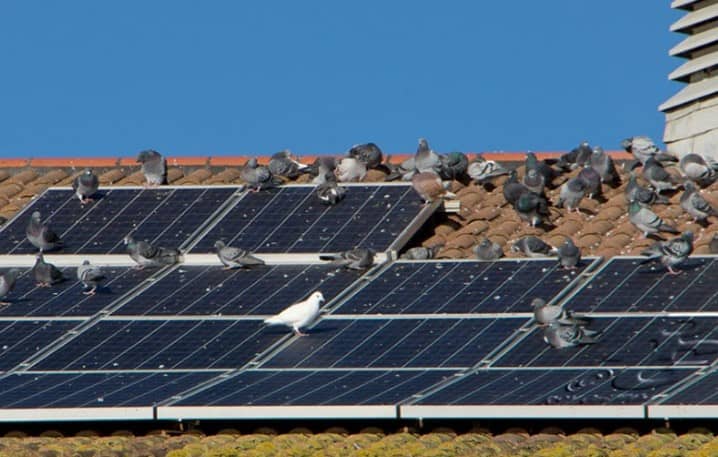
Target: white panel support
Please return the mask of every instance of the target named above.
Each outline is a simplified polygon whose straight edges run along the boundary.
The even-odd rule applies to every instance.
[[[224,419],[351,419],[397,419],[397,408],[393,405],[369,405],[347,406],[340,405],[316,406],[298,406],[209,406],[205,407],[185,406],[161,406],[157,408],[157,419],[162,420]]]
[[[521,419],[528,418],[535,419],[582,418],[641,419],[645,418],[645,407],[641,405],[401,405],[400,410],[400,418],[405,419],[463,419],[468,418]]]
[[[64,422],[73,421],[104,421],[127,420],[152,420],[154,417],[154,412],[152,407],[97,407],[95,408],[61,408],[11,409],[0,409],[0,422],[49,422],[60,421]]]
[[[678,405],[661,404],[657,405],[648,405],[648,418],[655,419],[686,418],[706,418],[715,419],[718,415],[718,405]]]

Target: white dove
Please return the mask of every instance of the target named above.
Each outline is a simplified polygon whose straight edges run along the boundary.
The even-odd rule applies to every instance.
[[[265,319],[264,323],[270,325],[285,325],[291,327],[297,336],[305,336],[308,334],[300,332],[300,328],[309,324],[315,320],[319,314],[320,310],[320,304],[324,302],[323,294],[318,290],[310,295],[307,299],[291,305],[277,315]]]

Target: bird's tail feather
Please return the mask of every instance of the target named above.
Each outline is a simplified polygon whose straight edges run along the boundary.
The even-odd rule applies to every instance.
[[[278,316],[273,316],[264,320],[264,323],[268,325],[276,325],[283,324],[283,323]]]

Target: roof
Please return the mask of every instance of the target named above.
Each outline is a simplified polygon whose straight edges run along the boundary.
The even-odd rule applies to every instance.
[[[659,106],[659,111],[667,111],[680,106],[712,95],[718,92],[718,78],[714,77],[712,78],[707,78],[697,82],[689,84],[684,87],[677,93]]]
[[[688,33],[690,28],[714,19],[718,16],[718,4],[714,4],[694,11],[689,12],[670,26],[670,31],[677,32]]]
[[[718,42],[718,28],[714,28],[689,36],[669,50],[669,56],[686,56],[687,54],[700,48]]]
[[[429,220],[410,243],[414,245],[443,245],[438,258],[473,258],[472,249],[484,236],[501,245],[507,258],[522,256],[510,251],[511,244],[523,236],[536,235],[553,245],[560,244],[569,235],[582,250],[583,254],[609,257],[617,255],[637,255],[655,240],[643,236],[628,219],[626,202],[623,194],[628,174],[619,167],[624,182],[615,189],[604,185],[604,201],[584,199],[580,206],[582,212],[567,214],[564,209],[552,208],[551,227],[532,227],[519,219],[515,211],[504,202],[501,185],[507,179],[501,176],[494,181],[495,186],[453,181],[452,188],[461,204],[457,213],[439,213]],[[99,176],[101,185],[141,185],[144,181],[138,165],[131,158],[102,158],[98,159],[8,159],[0,161],[0,215],[9,219],[49,186],[69,185],[83,167],[93,167]],[[213,185],[242,183],[238,164],[244,164],[246,157],[207,157],[175,158],[169,157],[168,180],[171,185]],[[682,231],[691,229],[696,235],[695,252],[699,254],[709,253],[708,243],[717,229],[712,225],[700,226],[678,206],[680,193],[669,194],[671,205],[654,205],[653,210],[667,222]],[[524,153],[498,153],[481,155],[508,163],[522,176]],[[557,202],[560,184],[578,172],[574,171],[556,179],[547,194],[551,202]],[[383,181],[387,174],[379,170],[370,170],[364,180],[372,182]],[[703,191],[706,198],[718,202],[718,184],[714,184]],[[628,153],[610,152],[619,161],[631,158]],[[304,183],[311,181],[311,175],[303,174],[295,182]],[[539,158],[556,157],[561,153],[538,153]],[[394,155],[392,162],[399,162],[406,157]],[[302,157],[301,162],[310,163],[314,157]],[[269,158],[263,157],[259,162],[266,162]],[[67,167],[68,162],[76,168]]]

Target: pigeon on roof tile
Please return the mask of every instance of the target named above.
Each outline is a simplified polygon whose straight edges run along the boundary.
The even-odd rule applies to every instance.
[[[32,214],[26,229],[26,234],[28,241],[42,252],[46,252],[58,249],[63,246],[63,242],[57,234],[49,228],[49,226],[41,221],[41,215],[39,211],[34,211]]]
[[[675,157],[660,150],[650,137],[644,136],[634,136],[622,140],[621,145],[626,151],[632,153],[635,158],[642,164],[645,164],[649,157],[662,162],[674,162],[678,160]]]
[[[478,245],[473,248],[473,252],[476,256],[477,259],[484,261],[491,261],[501,259],[504,255],[503,250],[499,244],[491,241],[487,238],[483,238]]]
[[[690,181],[684,183],[684,191],[680,198],[680,204],[683,209],[697,221],[705,221],[710,216],[718,216],[718,211],[702,196],[694,183]]]
[[[152,246],[148,241],[135,241],[132,236],[129,235],[124,238],[127,252],[130,256],[137,264],[136,269],[142,269],[146,267],[157,267],[175,264],[183,260],[182,253],[178,249]]]
[[[629,203],[629,219],[646,237],[650,234],[655,234],[660,232],[664,232],[676,234],[680,233],[677,229],[667,224],[655,213],[648,208],[641,205],[636,201]]]
[[[699,185],[704,186],[709,185],[716,180],[716,172],[718,169],[718,163],[711,161],[709,164],[700,154],[690,153],[681,158],[679,164],[680,169],[685,176]]]
[[[544,329],[544,341],[553,347],[558,349],[579,346],[579,345],[592,344],[598,342],[598,338],[599,332],[588,329],[580,325],[562,325],[558,322],[554,322]]]
[[[503,167],[493,160],[488,160],[477,154],[473,160],[467,165],[467,173],[472,180],[477,183],[482,184],[486,182],[490,182],[493,178],[503,175],[509,174],[509,170]]]
[[[602,182],[614,185],[620,184],[620,177],[615,166],[613,159],[599,146],[593,147],[590,162],[591,167],[600,175]]]
[[[557,161],[556,165],[564,171],[569,171],[589,164],[592,151],[592,149],[587,141],[583,141],[568,153],[561,155]]]
[[[557,207],[565,207],[569,213],[573,211],[580,212],[579,204],[583,199],[586,193],[586,182],[579,177],[573,177],[560,186],[560,194],[558,202],[556,204]]]
[[[581,252],[570,237],[566,236],[563,243],[556,248],[556,251],[560,265],[565,269],[576,269],[581,259]]]
[[[523,184],[518,181],[517,173],[516,170],[509,171],[509,176],[508,180],[504,183],[502,191],[505,199],[507,203],[511,204],[512,206],[516,204],[519,199],[522,195],[530,192],[530,190]]]
[[[359,160],[353,157],[343,157],[337,165],[335,171],[335,176],[339,182],[354,182],[363,180],[367,172],[367,168],[365,164]]]
[[[88,295],[95,295],[97,289],[100,283],[106,279],[106,277],[99,266],[92,265],[89,260],[83,260],[82,264],[78,266],[76,274],[78,279],[82,284],[84,288],[83,294]]]
[[[273,176],[283,177],[289,179],[295,179],[303,173],[308,167],[308,166],[301,163],[294,158],[290,150],[286,149],[272,155],[268,164],[267,167]]]
[[[0,305],[7,305],[10,303],[4,300],[7,295],[13,290],[16,282],[17,277],[21,271],[14,268],[9,270],[0,276],[0,301]]]
[[[554,179],[557,175],[556,171],[548,164],[544,161],[539,161],[536,155],[532,152],[528,152],[526,155],[525,164],[526,174],[530,170],[534,169],[541,175],[543,176],[545,185],[550,187]]]
[[[73,179],[72,187],[76,195],[82,204],[86,204],[93,201],[92,196],[97,193],[99,186],[99,178],[89,169],[85,169],[84,172]]]
[[[240,177],[247,185],[251,191],[259,191],[263,189],[268,189],[273,188],[281,184],[281,180],[273,176],[269,168],[263,165],[259,165],[256,158],[252,156],[240,171]]]
[[[516,241],[511,248],[512,252],[520,252],[529,257],[544,257],[549,255],[554,252],[554,248],[536,236],[525,236]]]
[[[349,269],[360,270],[366,269],[373,265],[375,254],[374,250],[361,247],[333,254],[319,254],[319,260],[330,261],[332,265],[343,266]]]
[[[624,190],[624,194],[627,202],[636,201],[643,206],[650,206],[655,203],[664,204],[668,204],[671,202],[665,197],[658,194],[651,189],[641,186],[638,182],[635,173],[631,170],[629,180]]]
[[[374,143],[370,142],[370,143],[354,145],[348,152],[348,156],[357,159],[365,164],[366,168],[373,169],[379,167],[383,160],[383,155],[381,149]]]
[[[640,263],[645,263],[658,260],[667,267],[669,274],[681,274],[672,268],[684,263],[693,251],[693,232],[687,231],[680,236],[666,241],[659,241],[653,244],[647,249],[640,254],[649,257]]]
[[[461,152],[456,151],[440,156],[441,167],[440,172],[441,179],[450,180],[462,180],[466,175],[469,161],[467,156]]]
[[[588,194],[589,198],[593,198],[602,196],[602,182],[600,174],[591,166],[582,167],[577,176],[580,179],[585,183],[586,194]]]
[[[265,265],[264,261],[252,255],[249,251],[239,248],[226,245],[222,240],[217,240],[214,245],[218,258],[225,267],[223,268],[226,270],[245,267],[249,268],[260,265]]]
[[[145,178],[147,186],[157,186],[167,184],[167,170],[166,161],[159,152],[151,149],[140,151],[135,162],[141,163],[141,170]]]
[[[319,316],[320,310],[320,306],[324,299],[323,295],[319,290],[311,294],[307,299],[293,304],[278,314],[264,320],[264,323],[270,325],[285,325],[291,327],[297,336],[306,336],[306,333],[302,333],[300,329],[310,324]]]
[[[540,195],[544,194],[546,183],[545,176],[539,172],[539,170],[535,168],[530,168],[532,169],[527,169],[526,173],[521,181],[524,186],[530,191]]]
[[[445,198],[456,198],[456,195],[447,190],[449,183],[443,183],[438,174],[429,171],[414,174],[412,178],[412,185],[414,189],[426,203],[430,203],[438,199]]]
[[[550,215],[548,207],[548,201],[543,197],[532,192],[527,192],[520,195],[518,199],[513,206],[520,218],[522,220],[529,223],[533,227],[535,227],[542,224]]]
[[[61,271],[52,264],[45,261],[42,252],[36,255],[36,261],[32,269],[32,272],[35,280],[38,287],[47,287],[61,282],[65,279]]]
[[[429,147],[427,140],[423,138],[419,138],[418,143],[419,143],[414,157],[414,166],[417,172],[421,173],[422,172],[432,171],[440,175],[442,166],[440,156]]]
[[[673,175],[667,172],[661,164],[653,158],[649,157],[646,161],[643,167],[642,172],[643,177],[648,181],[655,190],[655,191],[659,193],[665,190],[673,190],[679,187],[682,183],[680,179]]]

